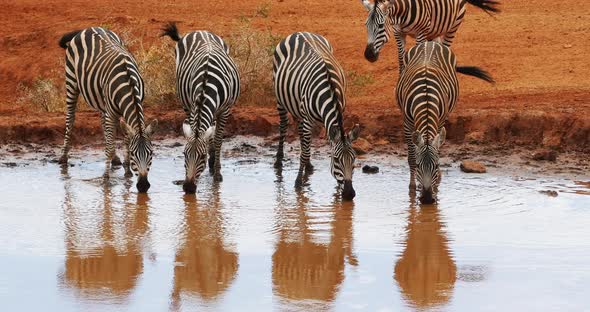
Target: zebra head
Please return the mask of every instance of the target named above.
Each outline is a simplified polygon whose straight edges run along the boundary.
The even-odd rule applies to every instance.
[[[431,204],[435,202],[433,194],[433,189],[438,183],[440,177],[439,168],[439,148],[444,143],[446,135],[446,131],[444,128],[431,140],[426,140],[420,131],[414,132],[412,139],[416,149],[415,155],[416,159],[416,177],[422,188],[421,192],[420,201],[424,204]]]
[[[148,173],[151,167],[153,151],[152,147],[151,138],[157,127],[158,121],[153,119],[142,131],[138,131],[132,127],[128,125],[125,121],[121,121],[121,127],[125,132],[131,170],[138,175],[138,181],[136,185],[139,192],[143,193],[147,192],[150,187],[150,184],[148,180]]]
[[[369,13],[366,21],[366,25],[368,38],[367,44],[364,55],[367,60],[371,62],[374,62],[378,60],[380,50],[389,39],[389,30],[386,26],[387,17],[387,13],[390,3],[388,0],[375,0],[375,4],[371,4],[368,0],[361,0],[361,1]]]
[[[184,149],[186,177],[183,186],[183,190],[187,193],[192,194],[196,192],[196,185],[195,180],[198,178],[205,168],[206,164],[206,159],[208,154],[209,142],[215,131],[215,126],[211,127],[206,131],[202,133],[198,133],[189,123],[186,119],[183,123],[183,132],[188,141]]]
[[[352,146],[352,142],[357,139],[361,129],[357,123],[347,134],[343,135],[339,129],[335,127],[333,131],[331,131],[330,138],[332,152],[331,165],[331,173],[337,181],[339,185],[343,184],[342,197],[345,200],[352,200],[356,194],[352,184],[352,177],[356,158],[356,154]]]

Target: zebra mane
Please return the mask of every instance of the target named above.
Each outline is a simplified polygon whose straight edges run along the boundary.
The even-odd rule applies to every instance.
[[[131,74],[131,71],[129,66],[128,59],[125,59],[125,66],[131,89],[131,94],[133,98],[133,101],[134,109],[140,110],[137,114],[137,116],[139,124],[139,128],[138,133],[141,135],[139,136],[143,135],[144,128],[143,109],[142,105],[137,101],[139,101],[139,97],[136,93],[136,87],[137,85],[135,79]],[[129,125],[132,126],[134,125]]]
[[[209,55],[207,54],[204,59],[205,64],[204,67],[204,71],[202,76],[202,80],[200,90],[197,90],[198,94],[197,96],[196,103],[193,103],[193,107],[194,114],[193,121],[190,126],[194,125],[193,132],[197,134],[199,133],[202,109],[205,87],[207,83],[208,72],[207,69],[208,69]]]
[[[338,128],[340,131],[341,140],[344,141],[345,137],[345,134],[343,124],[343,113],[340,105],[339,102],[341,102],[337,92],[335,91],[337,90],[333,82],[332,81],[332,76],[329,68],[326,63],[325,65],[326,73],[328,81],[330,85],[330,90],[332,94],[333,101],[333,105],[334,105],[338,113],[336,117],[337,121]]]

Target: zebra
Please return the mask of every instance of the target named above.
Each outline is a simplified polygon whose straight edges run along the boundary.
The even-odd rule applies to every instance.
[[[144,194],[150,187],[148,173],[151,166],[153,150],[151,140],[153,134],[157,127],[157,119],[145,125],[142,103],[144,96],[144,86],[135,60],[131,53],[127,50],[123,42],[114,32],[98,27],[92,27],[86,29],[73,31],[63,35],[59,42],[60,47],[66,50],[65,67],[65,81],[67,112],[64,143],[59,163],[67,164],[72,129],[74,124],[77,101],[80,93],[90,106],[101,113],[101,122],[104,133],[106,145],[105,151],[107,159],[107,174],[111,164],[117,166],[122,164],[115,151],[115,137],[118,123],[121,118],[120,127],[125,133],[125,158],[124,165],[126,178],[133,176],[132,171],[138,175],[137,190]]]
[[[456,72],[473,76],[491,83],[495,82],[493,78],[485,71],[477,67],[467,66],[459,67],[456,63],[456,57],[449,47],[434,41],[427,41],[411,48],[405,56],[404,61],[405,68],[400,77],[396,90],[397,103],[403,115],[403,128],[405,140],[408,148],[408,161],[410,169],[410,189],[412,193],[416,188],[415,177],[421,186],[421,202],[427,204],[434,203],[433,189],[437,187],[439,180],[439,148],[445,142],[446,132],[444,125],[449,115],[454,109],[459,91]]]
[[[276,157],[275,168],[281,168],[284,155],[284,143],[289,120],[288,112],[297,120],[301,146],[300,165],[295,185],[298,188],[302,186],[304,173],[310,173],[314,170],[310,162],[310,145],[312,129],[317,123],[324,126],[331,145],[331,172],[339,186],[343,184],[342,195],[343,199],[350,200],[354,199],[355,193],[352,183],[352,177],[356,155],[351,143],[358,138],[361,129],[357,123],[347,134],[343,126],[343,112],[345,108],[345,98],[346,82],[343,69],[333,55],[333,48],[325,38],[316,34],[305,32],[295,32],[284,39],[275,47],[273,66],[273,80],[275,93],[277,100],[277,109],[280,117],[279,136],[279,143]]]
[[[492,0],[375,0],[373,5],[367,0],[360,0],[369,13],[366,23],[368,42],[364,54],[366,59],[371,62],[377,61],[381,49],[393,33],[398,49],[399,73],[403,68],[403,58],[405,51],[406,36],[409,35],[416,38],[417,44],[430,40],[438,40],[446,46],[451,46],[457,31],[463,20],[465,13],[465,3],[467,2],[483,10],[489,14],[500,12],[498,1]]]
[[[186,177],[182,189],[187,193],[195,193],[196,189],[195,181],[205,169],[207,154],[210,154],[208,165],[215,182],[223,181],[220,171],[220,153],[225,125],[231,113],[231,109],[239,97],[240,91],[240,78],[237,66],[229,54],[229,47],[219,36],[207,31],[195,31],[181,36],[175,23],[169,22],[162,30],[161,36],[168,36],[177,43],[175,48],[176,60],[176,73],[177,93],[187,117],[183,123],[183,133],[188,141],[184,149]]]

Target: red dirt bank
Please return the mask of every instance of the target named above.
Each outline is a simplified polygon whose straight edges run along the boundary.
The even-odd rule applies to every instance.
[[[30,83],[37,77],[62,78],[60,63],[64,52],[55,44],[63,32],[94,25],[111,24],[113,30],[124,27],[135,29],[135,36],[142,36],[144,44],[159,42],[158,30],[166,20],[180,21],[183,29],[209,29],[227,37],[242,16],[252,17],[252,24],[259,29],[270,29],[281,36],[299,30],[315,31],[325,36],[334,44],[336,55],[346,70],[371,75],[375,82],[363,90],[349,91],[346,121],[348,125],[358,122],[364,126],[363,135],[371,140],[386,139],[394,143],[401,142],[401,119],[392,94],[397,76],[395,48],[392,43],[387,44],[378,63],[372,64],[365,61],[362,54],[366,40],[364,24],[366,13],[358,1],[331,2],[302,0],[256,1],[228,1],[212,0],[205,3],[184,0],[171,3],[150,0],[139,2],[102,0],[93,2],[56,0],[50,5],[40,1],[21,1],[4,4],[0,14],[0,142],[37,142],[60,143],[63,138],[64,114],[39,113],[16,103],[18,83]],[[590,4],[583,1],[551,1],[547,0],[513,1],[504,0],[501,15],[492,18],[471,6],[453,47],[461,64],[481,66],[490,71],[498,82],[492,86],[468,77],[460,77],[461,94],[457,109],[451,116],[448,135],[452,142],[474,142],[505,145],[541,145],[571,150],[590,150],[590,76],[585,72],[589,65],[585,53],[590,25]],[[240,103],[234,110],[234,116],[228,128],[227,134],[275,135],[278,118],[273,107],[262,107]],[[95,113],[79,112],[76,119],[75,136],[79,142],[101,139],[102,133]],[[178,133],[183,116],[180,108],[163,109],[148,107],[147,114],[160,120],[164,134]],[[270,3],[268,18],[253,17],[263,3]]]

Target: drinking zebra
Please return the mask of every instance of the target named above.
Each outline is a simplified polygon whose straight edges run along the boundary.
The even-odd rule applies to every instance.
[[[403,125],[405,140],[408,147],[408,161],[410,169],[410,189],[415,190],[415,176],[422,187],[420,199],[422,203],[433,203],[435,200],[433,196],[433,189],[438,185],[439,177],[439,149],[445,139],[446,133],[444,125],[449,115],[454,109],[459,91],[456,72],[476,77],[491,83],[493,79],[484,71],[476,67],[457,67],[456,58],[450,48],[437,42],[428,41],[411,48],[404,58],[405,70],[401,73],[396,92],[398,105],[403,115]]]
[[[176,56],[176,73],[177,93],[187,117],[183,124],[183,132],[188,141],[184,149],[186,175],[183,188],[186,193],[194,193],[196,189],[195,179],[199,177],[205,167],[208,153],[210,153],[209,162],[210,173],[214,175],[214,181],[219,182],[223,180],[220,171],[220,154],[225,124],[240,93],[240,79],[236,64],[229,55],[229,47],[219,36],[207,31],[194,31],[181,37],[175,23],[169,23],[163,28],[162,36],[168,36],[177,42],[175,50]]]
[[[109,161],[114,165],[120,165],[121,161],[115,152],[115,138],[117,125],[122,116],[121,127],[125,133],[125,141],[126,149],[124,166],[126,176],[132,176],[130,168],[139,176],[137,186],[138,192],[145,192],[149,189],[148,174],[152,160],[152,149],[151,138],[157,126],[157,119],[145,126],[142,103],[144,96],[143,82],[138,70],[136,62],[131,54],[125,47],[121,39],[114,32],[98,27],[83,29],[65,34],[59,41],[59,45],[66,50],[65,71],[66,102],[67,106],[65,136],[63,149],[59,163],[67,164],[71,133],[74,123],[78,97],[80,93],[89,105],[101,113],[101,122],[106,142],[107,172],[110,166]]]
[[[416,44],[429,40],[437,39],[446,46],[450,46],[460,25],[463,20],[465,12],[465,3],[467,2],[483,10],[489,14],[500,12],[497,6],[499,2],[492,0],[375,0],[373,5],[367,0],[360,0],[369,13],[366,23],[368,41],[365,51],[365,58],[371,62],[377,61],[381,49],[393,33],[397,44],[398,51],[399,71],[402,71],[405,48],[406,36],[409,35],[416,38]]]
[[[345,133],[343,125],[343,112],[345,108],[345,97],[346,83],[343,70],[333,55],[333,48],[326,39],[319,35],[305,32],[298,32],[288,36],[277,45],[274,55],[273,72],[273,79],[280,121],[280,135],[275,167],[282,168],[283,149],[288,123],[288,112],[297,120],[301,146],[300,165],[295,187],[300,187],[303,182],[304,173],[310,173],[313,169],[310,160],[310,145],[312,129],[317,123],[324,126],[331,145],[331,171],[339,185],[343,184],[342,196],[346,200],[351,200],[356,195],[352,183],[352,177],[356,155],[352,147],[352,142],[359,136],[360,128],[357,124],[350,132]]]

